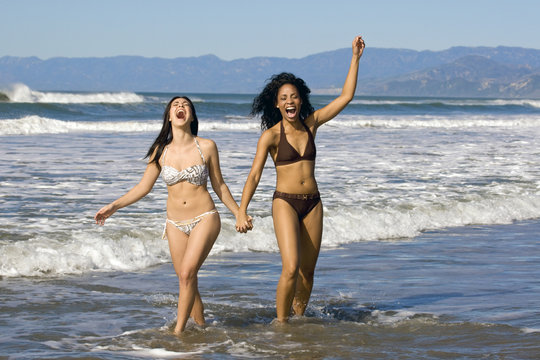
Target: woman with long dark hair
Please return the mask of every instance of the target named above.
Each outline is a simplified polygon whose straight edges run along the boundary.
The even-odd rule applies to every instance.
[[[314,273],[322,238],[323,208],[314,174],[316,151],[314,139],[319,127],[336,116],[353,99],[356,87],[359,62],[365,46],[361,37],[357,35],[352,44],[352,58],[348,73],[341,94],[326,106],[315,111],[309,100],[310,91],[303,80],[289,73],[283,73],[273,76],[262,91],[254,100],[252,107],[252,115],[261,115],[261,127],[263,131],[258,142],[255,157],[244,187],[236,227],[239,232],[246,232],[251,225],[247,213],[247,208],[259,182],[268,154],[272,157],[275,165],[277,178],[272,204],[272,212],[275,232],[282,260],[282,271],[277,287],[276,298],[277,320],[281,322],[287,322],[292,309],[295,315],[304,315],[312,290]]]
[[[210,251],[220,231],[221,224],[219,215],[207,188],[207,180],[209,176],[213,190],[229,210],[236,216],[238,212],[238,206],[224,181],[221,173],[217,145],[211,140],[198,137],[198,121],[194,105],[188,97],[174,97],[167,105],[163,115],[163,125],[160,133],[148,151],[147,156],[149,161],[141,181],[126,194],[100,209],[94,217],[97,224],[103,225],[106,219],[118,210],[139,200],[149,193],[161,172],[168,189],[167,210],[167,217],[163,236],[167,238],[174,267],[179,280],[179,293],[177,323],[174,330],[177,334],[183,332],[190,315],[198,325],[204,325],[203,305],[198,289],[197,273]]]

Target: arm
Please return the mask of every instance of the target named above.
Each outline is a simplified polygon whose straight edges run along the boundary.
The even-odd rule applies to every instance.
[[[334,117],[342,111],[345,107],[353,98],[355,93],[357,82],[358,70],[359,62],[364,50],[365,46],[364,42],[361,36],[357,36],[353,41],[352,46],[352,52],[353,52],[350,66],[341,94],[329,104],[322,108],[314,112],[315,128],[317,128]]]
[[[220,167],[219,158],[219,153],[216,145],[214,141],[208,140],[209,145],[207,151],[209,174],[213,190],[226,207],[230,210],[235,217],[238,215],[238,210],[239,208],[236,202],[232,196],[228,187],[223,179]]]
[[[139,200],[148,194],[151,190],[160,172],[155,163],[149,162],[140,182],[123,196],[103,207],[98,211],[94,217],[96,224],[104,225],[106,219],[112,215],[118,210],[131,204]]]
[[[247,208],[254,194],[260,180],[272,141],[272,136],[269,130],[266,130],[261,136],[258,142],[255,157],[249,174],[243,189],[241,203],[237,217],[236,228],[238,232],[246,232],[248,228],[248,221]]]

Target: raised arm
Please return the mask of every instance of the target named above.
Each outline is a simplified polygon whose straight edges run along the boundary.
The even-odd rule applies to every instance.
[[[238,210],[239,208],[223,178],[220,166],[218,149],[214,141],[210,140],[206,140],[205,143],[209,144],[205,148],[207,155],[210,179],[213,190],[226,207],[230,210],[235,217],[238,215]]]
[[[256,152],[251,169],[243,189],[240,208],[237,217],[236,230],[240,232],[246,232],[249,228],[249,218],[247,214],[247,208],[254,194],[260,180],[267,158],[270,146],[272,142],[272,135],[269,130],[265,130],[259,139]]]
[[[334,117],[342,111],[349,102],[353,99],[356,90],[359,62],[365,48],[365,44],[361,36],[356,36],[352,43],[352,57],[348,73],[340,95],[326,106],[314,112],[315,128],[317,128]]]
[[[148,194],[151,190],[160,173],[159,169],[155,163],[149,162],[144,173],[142,178],[139,183],[124,195],[111,203],[101,208],[94,217],[96,224],[104,225],[106,219],[112,215],[118,210],[136,202]]]

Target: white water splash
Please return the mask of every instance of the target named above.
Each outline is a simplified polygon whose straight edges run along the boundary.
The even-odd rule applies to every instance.
[[[132,92],[111,92],[89,93],[75,93],[53,92],[46,92],[33,90],[24,84],[14,84],[2,91],[7,95],[11,102],[24,103],[60,103],[64,104],[75,103],[114,103],[118,104],[139,103],[144,101],[144,97]]]

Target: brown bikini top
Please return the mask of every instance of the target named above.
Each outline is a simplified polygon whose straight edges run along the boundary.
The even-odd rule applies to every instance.
[[[314,161],[316,157],[316,149],[314,139],[312,134],[308,127],[302,122],[302,124],[306,130],[308,134],[308,141],[302,157],[295,148],[287,141],[283,125],[283,119],[281,122],[280,138],[277,151],[277,155],[275,161],[275,166],[285,165],[304,160],[309,160]]]

